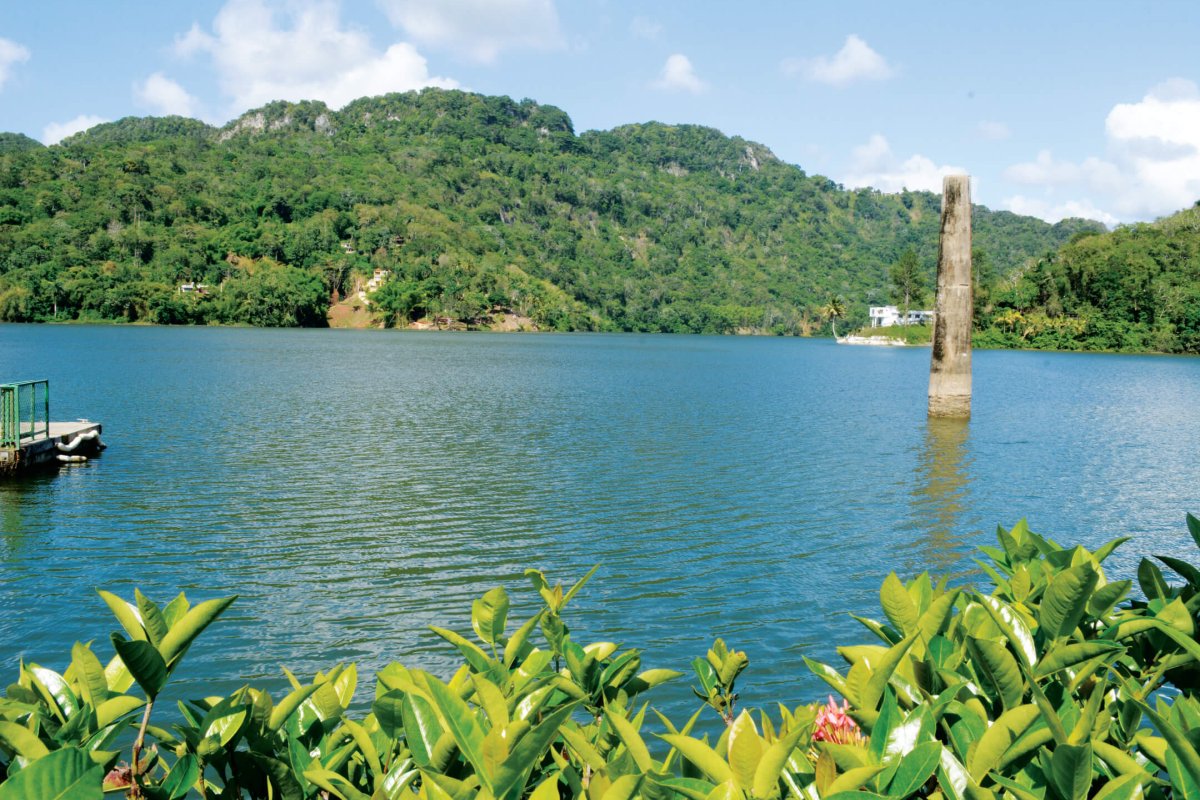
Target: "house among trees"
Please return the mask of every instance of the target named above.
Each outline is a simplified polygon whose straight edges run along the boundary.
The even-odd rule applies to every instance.
[[[206,294],[208,288],[207,284],[188,282],[180,285],[179,290],[182,293],[191,293]]]
[[[897,306],[891,305],[887,306],[873,306],[869,308],[869,312],[872,328],[897,326],[898,325],[919,325],[928,324],[932,322],[935,313],[931,310],[909,310],[906,315],[900,311]]]

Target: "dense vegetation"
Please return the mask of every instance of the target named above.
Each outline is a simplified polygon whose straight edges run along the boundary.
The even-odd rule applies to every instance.
[[[182,594],[163,607],[135,591],[133,603],[101,591],[123,631],[110,636],[115,655],[104,667],[90,645],[76,644],[65,672],[26,662],[0,702],[0,799],[98,800],[103,789],[138,798],[413,800],[633,800],[804,800],[926,797],[953,800],[1005,797],[1017,800],[1111,800],[1193,798],[1200,787],[1200,569],[1176,557],[1154,557],[1183,581],[1173,586],[1155,562],[1144,558],[1136,571],[1141,598],[1131,598],[1132,581],[1108,579],[1102,563],[1125,539],[1113,540],[1096,551],[1062,547],[1020,524],[999,534],[982,567],[995,584],[989,593],[934,581],[925,573],[905,583],[890,573],[879,591],[884,620],[856,617],[878,643],[839,647],[847,672],[806,659],[809,668],[843,697],[842,705],[741,709],[735,686],[749,659],[720,640],[692,665],[699,708],[687,721],[647,714],[646,696],[656,685],[682,677],[678,671],[643,668],[639,653],[609,642],[576,643],[563,613],[591,573],[566,591],[535,570],[526,571],[542,608],[513,631],[508,625],[509,597],[503,587],[490,590],[471,606],[474,641],[449,629],[433,628],[464,660],[449,681],[394,662],[377,674],[371,711],[362,718],[348,712],[358,681],[354,665],[340,665],[305,682],[288,672],[293,689],[279,699],[252,687],[179,704],[170,729],[160,726],[157,700],[191,645],[235,598],[212,599],[192,606]],[[702,713],[717,722],[715,739],[697,732]],[[1200,521],[1188,515],[1190,536],[1200,545]]]
[[[889,266],[911,247],[929,277],[935,260],[940,198],[930,193],[851,191],[778,160],[763,146],[704,127],[640,124],[576,135],[566,113],[538,103],[431,89],[355,101],[337,113],[318,103],[271,103],[218,129],[184,118],[130,118],[95,127],[48,149],[19,134],[0,135],[0,320],[79,320],[320,325],[331,302],[351,294],[374,269],[391,269],[392,279],[374,299],[380,316],[393,325],[431,314],[473,322],[503,309],[529,316],[544,328],[655,331],[764,331],[807,334],[825,324],[816,309],[831,296],[844,296],[850,321],[865,321],[867,305],[886,300]],[[1098,224],[1077,220],[1054,224],[977,207],[975,242],[1001,277]],[[206,283],[208,292],[180,293],[181,283]]]
[[[1032,262],[1008,278],[987,286],[977,300],[977,344],[1069,350],[1110,350],[1200,353],[1200,207],[1194,207],[1153,223],[1123,226],[1108,234],[1077,233],[1063,248]]]

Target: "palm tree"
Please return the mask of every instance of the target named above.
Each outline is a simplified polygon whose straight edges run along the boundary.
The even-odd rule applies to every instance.
[[[842,298],[836,295],[830,295],[825,304],[818,311],[819,314],[830,321],[831,327],[835,340],[839,338],[836,332],[836,319],[845,316],[846,311],[844,302]]]

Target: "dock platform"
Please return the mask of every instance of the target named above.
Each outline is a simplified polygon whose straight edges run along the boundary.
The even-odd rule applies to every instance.
[[[70,422],[49,422],[49,393],[48,380],[0,385],[0,478],[40,468],[56,467],[60,464],[83,462],[98,454],[105,447],[100,438],[103,426],[98,422],[82,419]]]

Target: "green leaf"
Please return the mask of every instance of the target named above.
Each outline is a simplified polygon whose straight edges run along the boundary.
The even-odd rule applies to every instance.
[[[105,770],[84,751],[77,748],[61,748],[39,759],[10,777],[0,785],[0,800],[103,800],[101,786]]]
[[[141,708],[145,702],[142,698],[125,695],[118,695],[105,701],[96,707],[96,719],[98,727],[103,728],[130,713]]]
[[[102,590],[96,591],[106,603],[122,627],[132,640],[148,640],[147,635],[136,607],[112,593]]]
[[[481,599],[473,601],[471,619],[473,628],[481,640],[490,645],[495,645],[502,638],[506,624],[510,603],[506,590],[502,587],[496,587],[485,593]]]
[[[605,707],[603,714],[633,759],[638,769],[644,773],[652,771],[654,765],[645,742],[631,722],[621,713]]]
[[[850,696],[849,689],[845,677],[831,667],[804,656],[803,661],[813,673],[822,679],[843,697],[853,700]]]
[[[95,708],[108,699],[109,691],[103,668],[95,654],[88,647],[76,642],[72,648],[72,664],[82,700],[87,704]]]
[[[509,639],[504,648],[503,659],[504,666],[511,668],[513,664],[525,657],[524,652],[527,648],[528,638],[540,622],[544,611],[540,611],[519,627]]]
[[[982,674],[1001,699],[1005,709],[1011,709],[1020,705],[1025,693],[1025,683],[1017,663],[1005,644],[984,639],[968,638],[968,643],[975,658],[977,666]]]
[[[484,733],[477,721],[476,716],[462,699],[439,680],[430,676],[427,682],[432,701],[440,711],[440,715],[463,755],[472,766],[484,785],[495,793],[491,776],[486,770],[483,757],[482,748]]]
[[[49,751],[45,745],[32,731],[14,722],[0,721],[0,740],[18,755],[32,762],[47,755]]]
[[[897,770],[887,788],[888,796],[903,798],[915,794],[933,775],[940,763],[943,748],[939,741],[928,741],[914,747],[911,752],[901,759]]]
[[[1134,696],[1134,701],[1153,722],[1166,741],[1170,749],[1179,760],[1181,765],[1190,776],[1193,782],[1200,784],[1200,755],[1197,751],[1185,732],[1181,730],[1144,701],[1136,697],[1136,690],[1130,694]]]
[[[767,798],[776,796],[778,792],[777,786],[781,775],[789,759],[801,738],[809,732],[806,728],[798,725],[784,737],[771,744],[762,755],[755,770],[752,787],[752,796],[756,798]]]
[[[52,707],[59,718],[65,722],[74,716],[79,709],[79,701],[63,677],[53,670],[31,663],[26,669],[34,687]]]
[[[1106,584],[1096,590],[1088,601],[1087,612],[1090,616],[1097,618],[1104,617],[1128,592],[1133,584],[1129,580],[1123,580]]]
[[[191,608],[164,636],[159,648],[163,661],[173,668],[174,662],[178,660],[194,640],[222,613],[237,599],[235,595],[202,602]]]
[[[596,572],[601,565],[595,564],[582,578],[577,581],[565,595],[558,607],[559,611],[577,594]]]
[[[1165,599],[1169,597],[1170,591],[1161,572],[1156,565],[1148,559],[1143,558],[1140,562],[1137,571],[1138,583],[1148,600]]]
[[[1047,639],[1057,638],[1069,635],[1080,623],[1099,576],[1089,562],[1062,571],[1052,579],[1042,598],[1039,611],[1039,624]],[[1035,659],[1030,659],[1030,665]]]
[[[919,622],[919,627],[923,641],[927,644],[944,630],[953,610],[955,604],[962,591],[957,589],[946,593],[934,599],[927,609],[921,616]]]
[[[1053,751],[1050,761],[1051,766],[1050,777],[1055,788],[1064,800],[1086,800],[1092,782],[1093,762],[1093,752],[1090,744],[1077,745],[1059,744]]]
[[[157,647],[159,646],[168,629],[162,613],[157,605],[148,599],[139,589],[135,588],[135,601],[145,630],[151,643]]]
[[[431,625],[430,630],[455,646],[469,663],[472,669],[477,672],[486,673],[490,672],[495,661],[477,645],[452,631]]]
[[[1026,704],[1005,712],[986,730],[968,759],[967,769],[972,779],[978,784],[993,769],[1000,764],[1001,760],[1009,748],[1039,717],[1040,711],[1036,705]]]
[[[373,743],[370,736],[363,727],[349,718],[344,718],[342,724],[351,735],[372,774],[376,780],[382,779],[384,773],[378,752]]]
[[[167,796],[168,800],[181,800],[196,783],[200,774],[199,761],[195,755],[189,753],[181,756],[163,780],[160,788]]]
[[[1031,666],[1038,660],[1037,651],[1033,636],[1025,622],[1018,613],[1000,599],[992,596],[975,594],[975,598],[986,611],[996,625],[1013,646],[1019,660],[1023,661],[1026,666]]]
[[[1071,643],[1057,646],[1048,652],[1036,666],[1034,673],[1036,677],[1043,678],[1062,670],[1074,668],[1094,658],[1118,655],[1126,650],[1121,644],[1099,640]]]
[[[558,735],[563,725],[577,707],[577,703],[569,703],[552,712],[517,741],[496,776],[494,793],[496,800],[516,800],[521,796],[533,770],[542,760],[551,744]]]
[[[915,632],[918,628],[920,615],[916,606],[907,590],[894,572],[893,572],[888,574],[881,587],[880,594],[880,601],[884,612],[890,622],[906,636]]]
[[[873,718],[883,695],[884,690],[902,659],[916,640],[919,634],[913,633],[897,644],[888,649],[876,663],[871,665],[871,672],[861,694],[858,705],[858,710],[869,722]]]
[[[1200,547],[1200,519],[1189,513],[1186,516],[1186,521],[1189,532],[1197,546]]]
[[[267,724],[267,728],[272,731],[278,731],[292,714],[320,687],[316,683],[292,691],[272,709]]]
[[[167,681],[167,665],[159,652],[148,640],[126,640],[117,633],[113,633],[111,637],[115,650],[138,684],[152,701],[157,696]]]
[[[842,793],[848,793],[861,787],[885,769],[880,765],[869,765],[848,770],[836,778],[829,786],[826,800],[836,797]],[[856,796],[862,797],[864,793],[856,793]]]
[[[763,742],[748,711],[742,710],[728,731],[728,762],[734,776],[735,785],[744,791],[752,788],[757,767],[763,755]]]
[[[721,784],[732,780],[733,774],[727,763],[713,749],[703,742],[686,735],[676,734],[666,734],[659,737],[679,751],[682,756],[693,764],[716,784]]]
[[[665,787],[690,800],[705,800],[717,787],[710,782],[697,778],[668,778],[664,780],[657,781],[658,785]]]
[[[1184,578],[1187,583],[1194,587],[1200,588],[1200,570],[1191,564],[1180,559],[1162,555],[1155,555],[1155,557]]]

